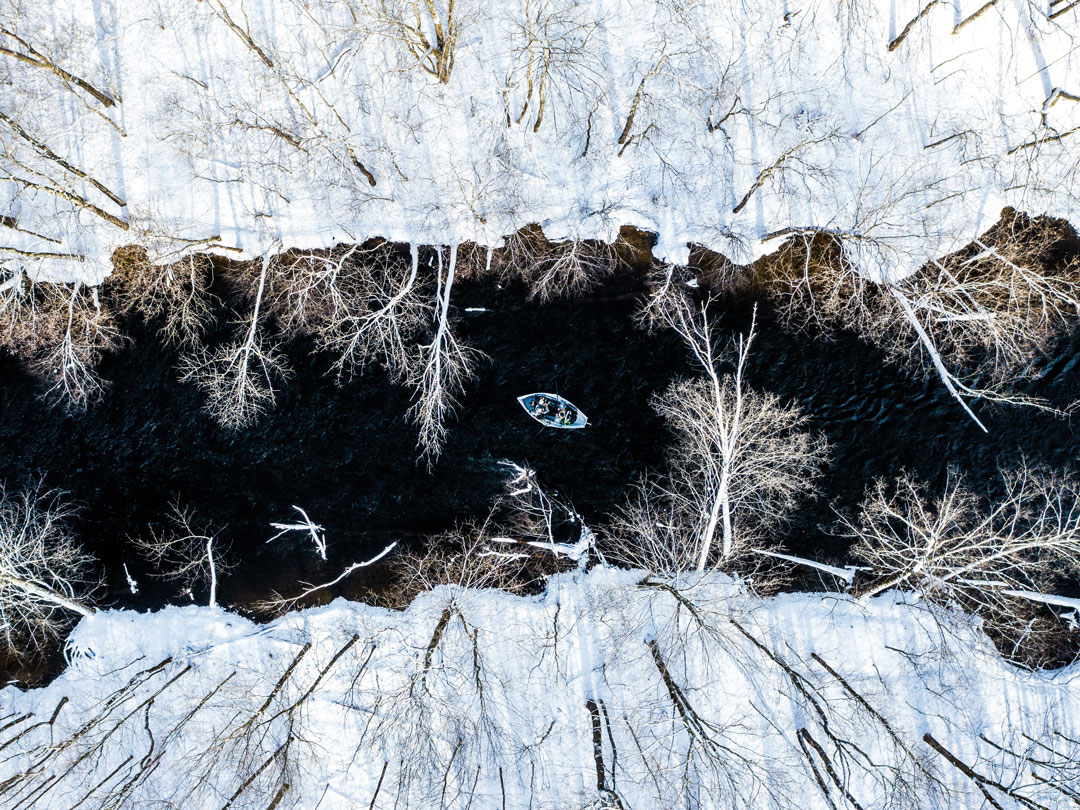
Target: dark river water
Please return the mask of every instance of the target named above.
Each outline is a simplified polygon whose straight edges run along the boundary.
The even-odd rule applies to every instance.
[[[220,428],[202,411],[202,393],[177,381],[175,357],[137,320],[123,324],[134,343],[102,362],[101,373],[110,383],[104,400],[79,417],[42,405],[37,385],[11,357],[0,358],[0,475],[10,489],[43,479],[46,486],[65,490],[83,506],[74,527],[105,569],[107,605],[149,608],[185,600],[174,584],[157,581],[127,542],[160,522],[170,503],[177,498],[219,529],[234,568],[222,580],[220,602],[242,606],[276,591],[295,594],[297,580],[324,581],[394,539],[411,543],[485,511],[505,482],[504,460],[534,467],[542,483],[570,499],[588,523],[602,524],[638,475],[661,464],[667,435],[647,401],[676,375],[693,373],[682,346],[672,334],[647,334],[631,324],[642,281],[629,273],[581,300],[533,304],[519,287],[496,288],[492,283],[461,283],[453,290],[459,335],[487,355],[450,426],[446,447],[433,472],[417,461],[415,427],[404,419],[411,392],[391,384],[377,367],[339,387],[327,373],[331,362],[300,341],[288,348],[295,374],[281,391],[276,408],[253,426],[236,434]],[[872,479],[906,470],[940,483],[950,463],[966,473],[979,489],[993,489],[997,467],[1023,455],[1058,467],[1076,462],[1080,437],[1071,421],[1030,409],[975,407],[991,432],[982,434],[933,376],[910,374],[858,339],[844,333],[827,340],[784,331],[761,303],[758,336],[747,372],[748,383],[798,403],[830,441],[832,458],[820,482],[822,495],[802,508],[782,533],[787,550],[835,562],[846,560],[846,542],[830,533],[836,510],[852,508]],[[1061,407],[1080,397],[1080,339],[1068,337],[1024,390]],[[589,414],[590,427],[579,431],[544,430],[523,411],[515,397],[534,391],[558,391]],[[309,541],[298,535],[268,543],[271,522],[291,519],[294,503],[327,529],[328,562],[318,560]],[[745,297],[717,304],[718,323],[733,334],[748,327],[753,301]],[[355,573],[337,592],[353,596],[380,575],[375,569]],[[138,595],[130,594],[121,566],[125,563],[142,586]]]

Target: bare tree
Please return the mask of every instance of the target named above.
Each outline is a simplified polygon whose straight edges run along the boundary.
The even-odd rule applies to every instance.
[[[363,561],[353,563],[345,568],[338,576],[331,580],[317,584],[301,582],[305,589],[293,597],[285,597],[275,592],[270,598],[256,602],[252,607],[261,612],[276,615],[285,613],[313,595],[332,588],[358,570],[376,564],[389,555],[399,545],[396,541],[389,544],[374,556]]]
[[[744,381],[746,363],[754,335],[754,324],[726,357],[717,352],[705,302],[696,309],[685,299],[671,292],[672,301],[659,310],[661,317],[683,337],[704,377],[677,381],[653,399],[653,406],[667,421],[675,437],[665,475],[644,481],[616,523],[626,537],[653,537],[643,548],[667,549],[665,566],[658,558],[650,562],[677,570],[691,562],[701,572],[713,561],[730,566],[793,508],[800,498],[814,492],[813,480],[826,455],[825,441],[802,430],[807,420],[795,406],[784,406],[776,396],[750,390]],[[719,369],[724,361],[732,363],[733,373],[723,375]]]
[[[86,266],[96,258],[92,245],[122,240],[130,229],[126,200],[119,193],[118,179],[106,164],[87,164],[84,146],[100,123],[110,128],[107,137],[124,132],[114,120],[122,102],[107,73],[84,61],[79,42],[88,29],[76,23],[45,31],[30,18],[37,16],[29,3],[8,3],[0,14],[0,67],[6,92],[0,112],[0,174],[8,190],[2,224],[22,236],[16,244],[0,248],[4,261],[16,256],[35,279],[48,267],[52,278],[86,278]],[[68,110],[68,126],[56,127],[55,116],[45,111],[53,104],[60,104]]]
[[[359,0],[361,6],[379,34],[402,44],[416,66],[443,84],[449,81],[461,32],[460,15],[456,13],[455,0]]]
[[[530,225],[505,238],[505,246],[497,255],[497,268],[504,277],[521,279],[530,287],[530,293],[541,301],[577,295],[586,292],[615,270],[619,263],[615,247],[599,241],[574,238],[555,242],[548,241],[539,226]]]
[[[31,366],[50,382],[46,394],[67,406],[80,410],[101,396],[103,385],[94,368],[104,352],[114,347],[121,338],[111,315],[100,303],[96,288],[84,288],[80,281],[70,285],[43,285],[46,299],[39,311],[43,319],[37,327],[48,342],[40,347]]]
[[[645,160],[654,167],[657,189],[653,198],[674,205],[686,195],[700,197],[699,180],[714,155],[725,154],[725,163],[735,157],[739,137],[746,127],[766,127],[775,134],[781,131],[775,116],[765,116],[777,95],[776,89],[758,88],[753,106],[743,102],[743,60],[736,48],[718,38],[714,20],[701,4],[691,5],[680,2],[659,2],[654,5],[651,25],[656,34],[628,56],[634,61],[629,83],[617,88],[618,97],[604,101],[618,128],[614,146],[605,138],[602,144],[622,159]],[[671,156],[686,143],[694,144],[684,159],[672,160]],[[730,232],[724,225],[716,229],[723,242],[729,242]],[[741,184],[742,166],[731,179]],[[772,181],[783,182],[779,175]]]
[[[325,251],[290,252],[276,256],[266,255],[254,286],[254,302],[238,339],[211,350],[196,348],[181,360],[181,378],[196,383],[209,394],[208,410],[226,427],[238,428],[248,424],[273,404],[275,383],[289,373],[283,358],[268,336],[265,321],[272,320],[285,335],[313,335],[319,348],[335,353],[334,369],[341,380],[377,359],[384,363],[392,379],[415,388],[415,401],[409,413],[418,425],[421,454],[432,461],[439,455],[446,432],[445,423],[456,407],[456,400],[481,354],[460,342],[453,331],[450,301],[457,272],[457,246],[450,246],[448,262],[441,247],[434,253],[435,305],[426,304],[423,295],[432,285],[420,275],[419,246],[411,246],[408,259],[392,244],[374,239],[370,244],[340,247]],[[424,329],[432,329],[430,342],[416,344]]]
[[[28,283],[24,270],[20,267],[0,266],[0,272],[2,276],[0,282],[0,339],[5,343],[11,343],[21,324],[25,323],[26,319],[21,313],[25,306],[32,303],[32,297],[25,296],[25,288]]]
[[[0,31],[6,38],[0,46],[0,54],[13,58],[24,64],[50,72],[59,79],[63,86],[81,100],[78,90],[88,93],[104,107],[111,107],[121,101],[119,94],[109,88],[108,92],[94,85],[85,79],[66,70],[50,55],[43,53],[16,32],[5,26]],[[50,43],[55,47],[57,43]]]
[[[199,343],[213,317],[213,308],[221,302],[209,291],[213,280],[213,265],[206,254],[190,254],[169,263],[155,263],[150,261],[144,250],[136,247],[126,247],[113,254],[114,270],[105,283],[116,289],[119,304],[124,310],[136,312],[147,320],[161,319],[159,333],[164,340],[173,345],[193,347]]]
[[[459,342],[451,329],[449,308],[457,261],[457,245],[451,245],[444,280],[442,250],[438,249],[436,273],[438,280],[436,326],[431,342],[420,347],[421,359],[410,371],[406,381],[416,389],[415,402],[410,411],[419,428],[418,446],[422,449],[422,455],[431,463],[440,455],[446,432],[446,421],[456,408],[456,397],[462,392],[465,381],[471,377],[474,365],[480,355],[477,351]]]
[[[105,386],[95,369],[103,354],[117,345],[121,337],[111,314],[100,302],[97,289],[80,283],[66,284],[31,281],[21,270],[16,270],[0,283],[0,343],[28,361],[30,369],[45,382],[47,399],[74,410],[82,410],[101,396]]]
[[[121,231],[127,231],[131,228],[126,216],[126,202],[91,172],[75,164],[71,158],[61,154],[45,140],[44,136],[18,117],[25,109],[9,114],[0,109],[0,122],[11,135],[6,138],[0,151],[0,175],[23,194],[51,198],[71,206],[70,211],[94,216]],[[66,224],[77,231],[81,227],[75,223]],[[120,211],[120,216],[109,211],[107,207]],[[0,29],[0,33],[11,35],[5,30]]]
[[[590,45],[603,33],[604,21],[595,17],[595,9],[583,4],[560,2],[556,0],[525,0],[524,7],[513,15],[511,37],[515,64],[505,83],[504,97],[507,126],[529,123],[534,133],[539,131],[547,115],[558,131],[560,113],[572,118],[575,126],[582,109],[595,109],[599,95],[605,82],[602,64]]]
[[[841,237],[827,232],[812,230],[789,231],[785,229],[771,236],[788,236],[775,253],[765,257],[756,264],[754,280],[773,300],[777,313],[786,325],[800,330],[815,327],[829,331],[839,328],[851,328],[868,337],[875,334],[880,325],[881,311],[892,306],[886,291],[846,260]]]
[[[333,250],[328,254],[308,252],[285,260],[285,271],[272,307],[287,332],[314,334],[320,347],[337,355],[333,366],[339,378],[350,376],[376,359],[383,361],[391,378],[415,388],[415,401],[409,413],[419,427],[418,445],[429,462],[437,458],[445,438],[446,421],[456,408],[456,400],[481,354],[458,341],[452,328],[450,304],[453,286],[457,276],[458,248],[452,244],[447,262],[441,247],[434,253],[435,297],[434,307],[425,302],[423,295],[431,285],[420,275],[419,246],[411,245],[408,262],[393,245],[380,240],[367,245]],[[414,344],[433,318],[435,326],[429,343]]]
[[[437,587],[437,593],[410,608],[417,617],[430,610],[431,631],[418,621],[419,636],[409,655],[401,658],[388,678],[378,675],[375,689],[357,690],[348,697],[372,708],[362,744],[374,752],[391,749],[399,752],[386,763],[392,770],[385,789],[401,795],[424,797],[435,806],[466,806],[475,794],[482,766],[508,750],[523,751],[544,732],[541,726],[534,738],[518,724],[505,722],[507,707],[514,713],[510,692],[517,683],[505,666],[506,658],[493,653],[492,644],[498,645],[499,631],[489,635],[484,598],[477,599],[479,589],[496,588],[527,593],[543,575],[560,569],[550,543],[552,514],[563,506],[540,489],[531,470],[508,463],[507,490],[483,521],[471,523],[424,544],[422,551],[402,553],[392,565],[399,578],[394,605],[403,606],[419,593]],[[573,619],[556,610],[554,618],[555,659],[560,637],[579,631]],[[501,789],[505,798],[511,776],[508,770]],[[429,766],[438,760],[438,771]]]
[[[266,336],[261,319],[272,258],[268,252],[262,259],[252,310],[239,337],[211,350],[199,347],[182,357],[180,380],[193,382],[208,395],[207,410],[224,427],[238,429],[251,423],[273,405],[277,381],[289,374],[281,351]]]
[[[151,529],[148,537],[136,538],[131,543],[159,569],[159,575],[166,579],[180,582],[189,594],[194,587],[205,584],[209,587],[208,606],[217,607],[217,590],[220,573],[226,569],[225,556],[228,547],[223,546],[209,526],[197,524],[194,509],[179,506],[179,501],[170,505],[168,517],[168,528],[157,531]]]
[[[531,585],[522,574],[528,570],[531,554],[507,551],[492,542],[491,526],[486,520],[457,526],[451,532],[431,539],[421,549],[406,551],[395,558],[393,568],[397,581],[393,589],[391,599],[395,605],[405,606],[418,594],[439,586],[451,585],[461,589],[495,588],[522,593]]]
[[[885,248],[865,235],[788,227],[774,235],[793,237],[773,256],[763,262],[757,277],[775,297],[786,320],[796,325],[852,328],[900,358],[925,357],[948,390],[980,428],[986,429],[968,404],[973,399],[1047,407],[1043,402],[1008,391],[1008,384],[1029,372],[1032,363],[1080,313],[1080,262],[1055,260],[1055,248],[1068,236],[1060,224],[1046,218],[1032,218],[1006,208],[998,225],[963,251],[931,262],[906,278],[870,280],[860,268],[860,256]],[[972,381],[980,378],[989,381],[980,385]]]
[[[507,463],[510,473],[505,492],[494,502],[484,519],[468,521],[443,534],[428,539],[420,548],[407,550],[395,557],[391,567],[396,579],[387,601],[396,607],[404,607],[418,594],[442,585],[451,585],[461,589],[496,588],[519,594],[533,591],[546,576],[584,562],[592,548],[592,535],[571,506],[560,498],[549,494],[540,486],[533,470]],[[568,529],[577,529],[578,544],[567,542],[571,533]]]
[[[504,492],[496,501],[491,511],[496,525],[490,540],[494,544],[512,546],[510,552],[521,558],[533,554],[538,550],[550,556],[553,562],[575,564],[582,569],[595,555],[604,561],[597,547],[595,535],[569,501],[555,492],[550,492],[541,485],[535,470],[509,462],[502,462],[511,472]]]
[[[1007,209],[996,227],[961,254],[936,262],[898,283],[887,286],[946,386],[981,427],[965,400],[978,397],[999,401],[1038,404],[1003,390],[1003,385],[1029,371],[1032,361],[1048,349],[1052,339],[1080,315],[1080,262],[1075,258],[1066,262],[1054,260],[1053,249],[1063,236],[1051,220],[1031,218]],[[961,376],[964,369],[989,372],[991,385],[977,388]],[[958,372],[946,367],[942,358],[947,358]]]
[[[18,354],[28,342],[34,340],[34,325],[37,313],[37,297],[33,292],[34,284],[27,277],[22,267],[11,268],[5,267],[1,271],[3,275],[0,284],[0,344],[14,354]]]
[[[339,379],[349,377],[377,359],[385,365],[392,379],[403,380],[416,359],[413,343],[428,321],[433,309],[423,298],[426,284],[419,274],[419,252],[417,246],[411,246],[409,260],[395,246],[381,239],[368,244],[283,257],[283,288],[274,301],[274,308],[287,334],[313,334],[320,349],[335,354],[334,369]]]
[[[941,494],[933,496],[924,485],[905,474],[889,485],[880,480],[871,486],[856,518],[843,518],[844,533],[855,541],[852,554],[868,565],[873,578],[858,591],[863,600],[893,588],[912,588],[934,602],[970,609],[1001,625],[1023,625],[1029,618],[1023,603],[1055,586],[1060,577],[1080,569],[1080,482],[1073,473],[1058,474],[1023,463],[1015,469],[1002,470],[1002,495],[992,500],[978,496],[956,471],[950,471]]]
[[[0,634],[8,651],[20,655],[61,634],[67,624],[66,614],[89,616],[94,612],[88,601],[99,582],[93,574],[93,558],[82,550],[71,535],[68,524],[75,510],[58,492],[35,490],[11,494],[0,484]]]

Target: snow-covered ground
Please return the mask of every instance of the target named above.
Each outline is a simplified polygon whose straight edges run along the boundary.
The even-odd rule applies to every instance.
[[[112,250],[139,243],[159,262],[199,249],[243,256],[381,237],[416,244],[500,243],[503,236],[536,221],[550,238],[614,238],[625,223],[658,233],[657,256],[682,263],[692,241],[748,262],[792,229],[828,229],[869,276],[901,275],[968,242],[997,220],[1003,205],[1080,222],[1080,6],[1067,0],[816,0],[731,3],[726,0],[456,0],[454,63],[444,83],[421,69],[435,54],[409,52],[412,0],[0,0],[0,266],[13,274],[97,283],[109,273]],[[760,600],[721,575],[673,584],[603,567],[554,577],[541,597],[438,587],[400,613],[341,601],[259,626],[215,608],[172,608],[151,614],[104,612],[82,621],[70,639],[71,666],[47,688],[0,691],[0,806],[6,809],[139,808],[663,808],[1055,808],[1080,801],[1080,669],[1027,673],[1004,662],[974,622],[889,594],[860,606],[845,595],[800,594]],[[417,31],[434,40],[434,22],[422,11]]]
[[[82,622],[71,636],[72,666],[46,689],[0,692],[0,803],[6,808],[320,808],[755,808],[1058,808],[1068,806],[1080,780],[1080,671],[1026,672],[1007,664],[970,619],[933,614],[893,593],[860,606],[842,595],[792,594],[761,600],[720,574],[671,585],[633,572],[601,568],[552,577],[544,594],[526,599],[501,592],[440,588],[424,593],[404,613],[339,601],[258,626],[219,610],[187,606],[148,614],[107,612]]]
[[[525,223],[540,222],[549,236],[613,238],[623,223],[658,232],[657,255],[682,262],[692,240],[744,261],[768,250],[768,236],[788,228],[823,228],[838,233],[867,273],[904,273],[967,242],[997,219],[1003,205],[1077,221],[1080,102],[1079,8],[1065,1],[883,0],[730,3],[725,0],[509,0],[495,3],[457,0],[454,62],[446,84],[420,69],[391,19],[412,20],[413,0],[73,0],[4,0],[0,5],[0,124],[1,263],[49,277],[100,281],[116,246],[140,242],[159,260],[193,249],[238,248],[247,256],[287,246],[314,247],[378,235],[414,243],[446,244],[470,240],[491,246]],[[434,39],[426,12],[415,20]]]

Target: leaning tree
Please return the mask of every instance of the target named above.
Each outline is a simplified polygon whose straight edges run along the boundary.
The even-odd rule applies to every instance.
[[[8,653],[20,655],[61,634],[67,625],[70,614],[89,616],[94,613],[89,600],[98,582],[93,572],[93,558],[83,551],[70,532],[69,525],[74,509],[59,492],[35,490],[11,493],[0,485],[0,636]]]
[[[1080,572],[1080,480],[1071,472],[1061,473],[1023,463],[1015,468],[1001,471],[1001,493],[993,499],[979,495],[956,470],[950,470],[941,493],[934,494],[925,484],[904,473],[891,484],[880,480],[871,485],[856,516],[843,518],[844,533],[854,541],[853,554],[869,568],[867,582],[859,591],[862,601],[891,589],[914,590],[929,601],[970,609],[1000,626],[1024,626],[1029,619],[1026,602],[1061,603],[1050,591],[1063,576]]]

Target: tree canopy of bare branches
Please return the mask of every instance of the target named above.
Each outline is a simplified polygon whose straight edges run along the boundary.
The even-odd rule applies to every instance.
[[[58,492],[35,490],[13,493],[0,486],[0,637],[9,652],[20,655],[51,639],[57,638],[67,626],[70,613],[88,617],[93,611],[88,602],[98,582],[93,573],[93,558],[82,550],[71,534],[68,524],[75,510]]]
[[[275,404],[275,386],[290,373],[283,354],[271,338],[267,336],[262,320],[264,316],[263,309],[273,257],[268,253],[262,259],[251,311],[241,322],[241,332],[233,339],[211,349],[199,346],[184,355],[181,362],[181,380],[193,382],[208,395],[206,409],[224,428],[238,429],[251,423]]]
[[[676,381],[653,399],[653,407],[665,418],[674,436],[667,467],[662,475],[645,479],[617,520],[617,532],[627,538],[631,559],[655,570],[676,571],[692,567],[702,571],[712,564],[735,566],[802,498],[814,492],[813,480],[827,454],[824,439],[805,432],[806,419],[795,406],[782,404],[776,396],[751,390],[745,382],[745,367],[754,335],[754,325],[728,352],[719,352],[708,314],[708,301],[697,306],[671,290],[661,293],[671,300],[656,305],[653,314],[683,337],[703,377]],[[732,367],[730,374],[721,372],[725,364]]]
[[[583,110],[596,110],[598,96],[604,86],[603,67],[591,45],[604,32],[604,21],[595,16],[596,10],[582,4],[566,4],[551,0],[525,0],[520,16],[513,19],[511,38],[514,66],[505,84],[504,98],[507,126],[529,124],[533,134],[539,131],[547,114],[550,121],[554,116],[548,110],[553,106],[566,117],[578,115]],[[584,123],[574,120],[573,125]],[[557,118],[554,125],[560,127]]]
[[[1061,260],[1056,257],[1060,243],[1068,237],[1059,223],[1006,210],[999,224],[962,253],[934,263],[909,279],[901,289],[941,352],[962,368],[974,363],[989,369],[998,381],[1027,372],[1032,360],[1048,349],[1053,337],[1080,317],[1080,259]]]
[[[968,403],[974,399],[1046,407],[1043,402],[1009,391],[1009,385],[1029,372],[1033,362],[1048,349],[1056,336],[1073,324],[1080,313],[1080,260],[1058,258],[1060,244],[1069,238],[1068,227],[1047,218],[1033,218],[1006,208],[999,223],[965,250],[934,261],[902,279],[870,279],[860,271],[855,252],[878,249],[861,236],[816,230],[784,229],[792,237],[774,256],[762,261],[759,281],[772,293],[788,323],[853,329],[901,359],[922,356],[973,420],[986,430]],[[989,380],[979,386],[973,380]]]
[[[8,275],[0,285],[0,343],[27,360],[30,370],[43,381],[47,400],[75,411],[84,410],[100,398],[105,386],[95,368],[103,354],[116,346],[121,340],[114,318],[99,300],[97,289],[76,282],[71,285],[31,281],[21,271]]]
[[[421,268],[420,246],[403,247],[380,239],[357,245],[343,245],[324,250],[291,250],[279,253],[267,252],[258,262],[236,263],[221,273],[233,290],[240,311],[237,332],[232,339],[207,344],[205,333],[219,301],[210,290],[214,269],[208,256],[192,253],[169,265],[154,265],[138,247],[117,251],[118,271],[110,286],[124,309],[160,320],[162,336],[181,348],[180,379],[194,383],[207,394],[207,412],[224,427],[240,430],[275,405],[276,388],[291,374],[280,346],[286,339],[311,336],[317,348],[333,355],[332,369],[341,383],[374,362],[382,363],[392,381],[413,387],[416,396],[410,414],[418,425],[421,454],[432,462],[439,455],[456,401],[481,354],[461,342],[454,333],[451,297],[457,274],[457,247],[434,249]],[[0,288],[0,313],[7,343],[24,338],[42,307],[33,300],[26,301],[19,295],[26,282],[20,275]]]
[[[545,490],[537,479],[535,471],[515,464],[505,463],[509,471],[505,492],[497,498],[485,518],[468,521],[441,535],[428,539],[420,549],[409,549],[396,556],[391,565],[397,580],[389,599],[396,606],[405,606],[419,593],[443,585],[472,589],[496,588],[514,593],[526,593],[536,589],[546,576],[576,564],[584,564],[591,549],[591,533],[569,503]],[[576,538],[576,543],[565,542]]]
[[[227,567],[225,557],[227,550],[208,525],[197,522],[194,510],[180,505],[177,500],[171,505],[167,518],[169,527],[156,531],[151,529],[148,536],[135,538],[132,545],[158,568],[159,577],[180,582],[189,593],[196,587],[206,586],[208,590],[208,605],[216,607],[219,576]]]
[[[444,84],[449,82],[460,37],[461,18],[455,7],[455,0],[358,0],[363,12],[378,33],[399,42],[419,69]]]
[[[527,284],[531,294],[541,301],[578,295],[588,291],[617,268],[619,264],[615,246],[594,240],[570,239],[554,242],[547,240],[540,228],[534,225],[519,230],[506,238],[504,248],[498,252],[497,267],[503,277],[519,278]]]
[[[199,344],[212,320],[214,308],[221,302],[209,291],[213,280],[213,265],[206,254],[189,254],[170,263],[152,263],[143,249],[131,245],[113,255],[114,271],[105,284],[117,291],[118,304],[124,311],[135,312],[148,321],[160,319],[159,335],[166,343],[191,349]]]
[[[445,265],[445,279],[442,247],[438,248],[436,273],[438,284],[436,299],[435,331],[429,343],[421,345],[419,359],[409,370],[406,382],[415,388],[415,399],[410,414],[419,428],[418,446],[431,464],[439,455],[446,437],[446,422],[456,409],[458,396],[473,373],[473,369],[481,354],[458,340],[451,326],[450,303],[457,262],[457,244],[449,247],[449,258]]]
[[[336,248],[328,252],[305,252],[281,256],[282,271],[276,281],[277,289],[271,307],[286,334],[313,334],[319,347],[335,355],[334,368],[339,380],[351,376],[375,360],[382,361],[392,379],[414,388],[415,394],[410,414],[418,426],[421,455],[432,462],[439,456],[446,435],[446,422],[456,408],[456,401],[481,354],[459,341],[452,326],[451,297],[457,273],[458,247],[437,248],[434,257],[434,305],[423,298],[433,287],[420,273],[419,245],[410,246],[408,261],[397,247],[380,239],[369,244]],[[422,334],[432,328],[429,342],[422,342]]]
[[[934,602],[975,612],[999,626],[1021,628],[1029,620],[1032,597],[1048,592],[1064,577],[1080,572],[1080,481],[1072,472],[1058,473],[1024,463],[1015,468],[1002,470],[1002,494],[992,500],[978,495],[957,472],[951,471],[940,494],[933,495],[925,485],[905,474],[890,484],[880,480],[871,486],[856,518],[843,518],[843,532],[854,541],[853,554],[870,568],[871,580],[860,589],[861,598],[868,598],[893,588],[913,589]]]
[[[392,379],[402,381],[416,361],[414,344],[431,316],[433,307],[423,298],[430,284],[419,272],[419,250],[414,245],[407,260],[397,246],[382,240],[375,240],[369,244],[340,247],[327,251],[311,251],[284,255],[281,259],[283,279],[273,305],[285,334],[313,334],[320,349],[330,352],[335,357],[333,369],[340,380],[363,370],[372,361],[382,362]]]

